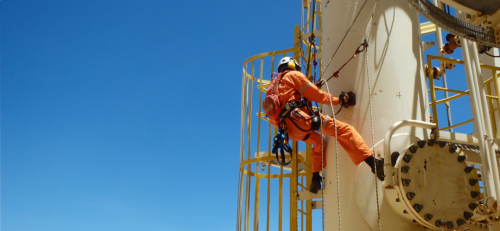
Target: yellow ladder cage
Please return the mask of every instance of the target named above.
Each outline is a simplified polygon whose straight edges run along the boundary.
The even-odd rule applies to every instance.
[[[240,155],[237,216],[237,225],[236,230],[241,231],[265,229],[266,230],[312,230],[312,209],[321,209],[320,193],[313,195],[308,192],[307,188],[312,176],[311,167],[311,146],[301,142],[292,142],[293,155],[286,154],[287,161],[291,159],[291,163],[285,166],[280,166],[271,152],[273,139],[278,130],[272,126],[262,110],[262,102],[264,98],[276,65],[282,57],[289,56],[293,57],[303,65],[306,62],[313,63],[309,58],[311,50],[308,39],[312,32],[316,34],[317,46],[311,48],[321,51],[321,13],[319,4],[312,6],[310,1],[304,0],[303,5],[304,18],[302,27],[298,25],[294,27],[294,44],[293,48],[259,54],[248,58],[243,64],[242,92],[241,99]],[[312,65],[307,65],[307,74],[312,72]],[[315,26],[310,26],[313,17]],[[319,64],[321,69],[321,58]],[[309,11],[313,8],[314,12]],[[299,151],[302,147],[303,151]]]

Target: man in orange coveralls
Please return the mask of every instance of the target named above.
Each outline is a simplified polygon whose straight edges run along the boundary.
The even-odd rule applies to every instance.
[[[349,124],[336,120],[336,125],[333,118],[326,115],[320,114],[321,119],[321,123],[318,130],[311,130],[313,122],[311,114],[306,106],[300,102],[303,96],[309,100],[324,104],[330,104],[330,99],[334,106],[339,104],[339,98],[333,96],[319,89],[315,84],[311,83],[305,75],[300,70],[299,64],[292,58],[288,57],[284,57],[278,65],[278,71],[279,73],[289,70],[281,79],[281,83],[278,88],[278,95],[280,104],[284,107],[288,104],[297,106],[284,120],[287,130],[290,139],[297,141],[302,140],[307,143],[313,145],[311,157],[312,157],[312,169],[313,173],[312,182],[309,189],[312,193],[317,193],[321,186],[322,177],[318,174],[326,164],[326,157],[322,146],[325,147],[326,142],[322,142],[322,137],[320,132],[333,137],[335,136],[335,124],[337,128],[338,141],[348,154],[354,164],[357,165],[364,161],[371,167],[373,173],[375,173],[375,159],[372,153],[356,130]],[[376,160],[377,170],[377,177],[383,182],[383,160]],[[280,119],[270,121],[274,126],[279,127]],[[348,102],[347,94],[344,98],[344,102]],[[324,156],[323,161],[323,166],[321,166],[322,160],[322,152]]]

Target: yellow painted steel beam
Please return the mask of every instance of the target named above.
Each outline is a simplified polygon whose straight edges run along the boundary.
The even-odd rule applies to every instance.
[[[465,96],[469,94],[467,89],[466,93],[462,94],[458,94],[441,100],[436,101],[435,105],[447,102],[461,97]],[[432,101],[430,104],[429,102],[429,105],[433,105]]]
[[[265,161],[275,160],[276,157],[274,156],[265,156],[261,157],[257,157],[245,160],[241,162],[240,163],[240,168],[242,168],[246,165],[253,163],[255,163]],[[298,157],[298,163],[303,163],[303,158]],[[290,156],[291,155],[287,154],[285,156],[286,160],[288,158],[290,158]]]
[[[282,219],[283,195],[283,166],[280,166],[280,170],[279,185],[279,222],[278,220],[279,226],[279,231],[282,231]]]
[[[445,61],[453,63],[458,64],[464,65],[464,61],[456,59],[447,58],[438,56],[430,55],[426,56],[429,58],[429,57],[433,60]],[[481,68],[493,70],[500,71],[500,67],[493,66],[489,65],[481,64],[480,65]]]
[[[464,61],[456,59],[447,58],[438,56],[431,55],[427,55],[427,57],[433,60],[445,61],[453,63],[458,64],[464,65]],[[432,63],[427,63],[430,64]]]
[[[297,230],[297,218],[298,220],[297,213],[298,208],[297,203],[297,192],[298,170],[298,142],[294,141],[292,147],[293,145],[293,150],[292,163],[291,161],[292,168],[289,186],[290,187],[289,192],[290,211],[289,209],[290,216],[290,230]]]
[[[440,130],[446,130],[458,127],[466,124],[471,123],[475,120],[473,119],[466,121],[458,124],[443,128],[438,129]]]
[[[433,87],[437,90],[450,92],[462,94],[468,94],[468,93],[464,91],[460,91],[446,88],[440,87],[435,87],[437,86]]]
[[[260,173],[250,172],[244,169],[240,169],[240,173],[241,172],[246,175],[252,177],[256,177],[257,175],[261,178],[281,178],[283,175],[283,178],[288,178],[292,176],[291,173],[287,173],[282,175],[278,174],[269,174],[271,175]],[[305,173],[299,173],[298,176],[305,176]]]
[[[436,25],[430,22],[425,22],[420,24],[421,35],[425,35],[427,34],[434,33],[436,30]]]
[[[295,51],[299,49],[297,48],[290,48],[288,49],[276,51],[267,52],[256,55],[251,57],[244,61],[244,65],[247,63],[256,59],[265,57],[269,56],[273,56],[281,54],[291,53],[292,52],[297,52]]]
[[[311,154],[312,148],[310,144],[307,144],[306,149],[306,162],[308,165],[306,168],[306,177],[305,175],[306,181],[306,187],[308,186],[312,179],[312,161]],[[305,201],[306,205],[306,211],[309,215],[306,219],[306,231],[312,231],[312,199],[310,199]]]
[[[435,101],[436,103],[435,87],[434,82],[434,78],[431,78],[429,77],[430,88],[431,92],[431,102],[433,103],[432,106],[432,115],[433,121],[436,125],[437,128],[439,128],[439,126],[438,121],[439,123],[438,116],[437,107]],[[428,67],[428,73],[432,73],[432,59],[431,55],[428,55],[427,59]],[[436,136],[439,137],[439,135],[437,132]]]

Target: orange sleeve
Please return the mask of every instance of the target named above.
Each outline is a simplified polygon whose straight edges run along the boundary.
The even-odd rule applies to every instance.
[[[335,97],[328,93],[321,90],[307,79],[305,75],[298,71],[293,71],[285,75],[290,78],[284,78],[283,81],[289,81],[290,85],[303,96],[309,100],[317,102],[323,104],[330,104],[330,98],[334,106],[339,104],[339,98]]]

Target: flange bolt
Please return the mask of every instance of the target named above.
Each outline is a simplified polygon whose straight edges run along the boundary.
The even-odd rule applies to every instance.
[[[454,146],[450,146],[449,148],[449,152],[451,153],[455,153],[457,149],[458,148]]]
[[[433,217],[433,215],[431,214],[426,214],[424,217],[425,220],[428,221],[432,219]]]
[[[458,162],[462,162],[466,159],[468,158],[465,156],[458,156]]]
[[[406,154],[403,158],[404,161],[408,163],[411,161],[412,157],[412,155],[410,154]]]
[[[429,147],[430,146],[434,146],[435,142],[435,139],[429,139],[428,142]]]
[[[411,166],[403,166],[402,165],[401,170],[403,173],[407,173],[409,171],[410,167]]]
[[[469,220],[473,215],[473,213],[471,213],[466,211],[465,213],[464,211],[464,216],[465,220]]]
[[[466,222],[464,219],[457,219],[457,225],[460,226],[464,225]]]
[[[466,167],[464,171],[467,173],[469,173],[475,168],[471,166],[467,166],[469,167]]]
[[[448,229],[452,229],[455,225],[455,223],[451,221],[448,221],[450,222],[446,222],[448,223],[446,224]]]
[[[412,200],[415,196],[416,194],[412,192],[407,193],[406,195],[408,199],[408,200]]]
[[[443,225],[444,225],[445,221],[444,223],[444,220],[436,220],[435,223],[436,226],[439,227]]]
[[[438,141],[438,145],[442,148],[448,143],[444,141]]]
[[[417,142],[417,143],[420,148],[423,148],[427,142],[426,140],[421,140]]]
[[[470,209],[473,210],[478,207],[478,204],[476,203],[470,203],[469,206]]]
[[[417,204],[416,204],[412,207],[416,210],[415,211],[419,212],[423,209],[423,205]]]
[[[418,148],[419,147],[414,145],[409,148],[409,149],[411,153],[415,153],[417,150]]]
[[[402,179],[402,182],[403,186],[410,186],[408,185],[412,182],[411,181],[410,179]]]
[[[471,186],[473,186],[477,184],[478,183],[478,179],[469,179],[469,182]]]
[[[471,197],[474,198],[478,197],[480,194],[480,192],[478,191],[471,191]]]

